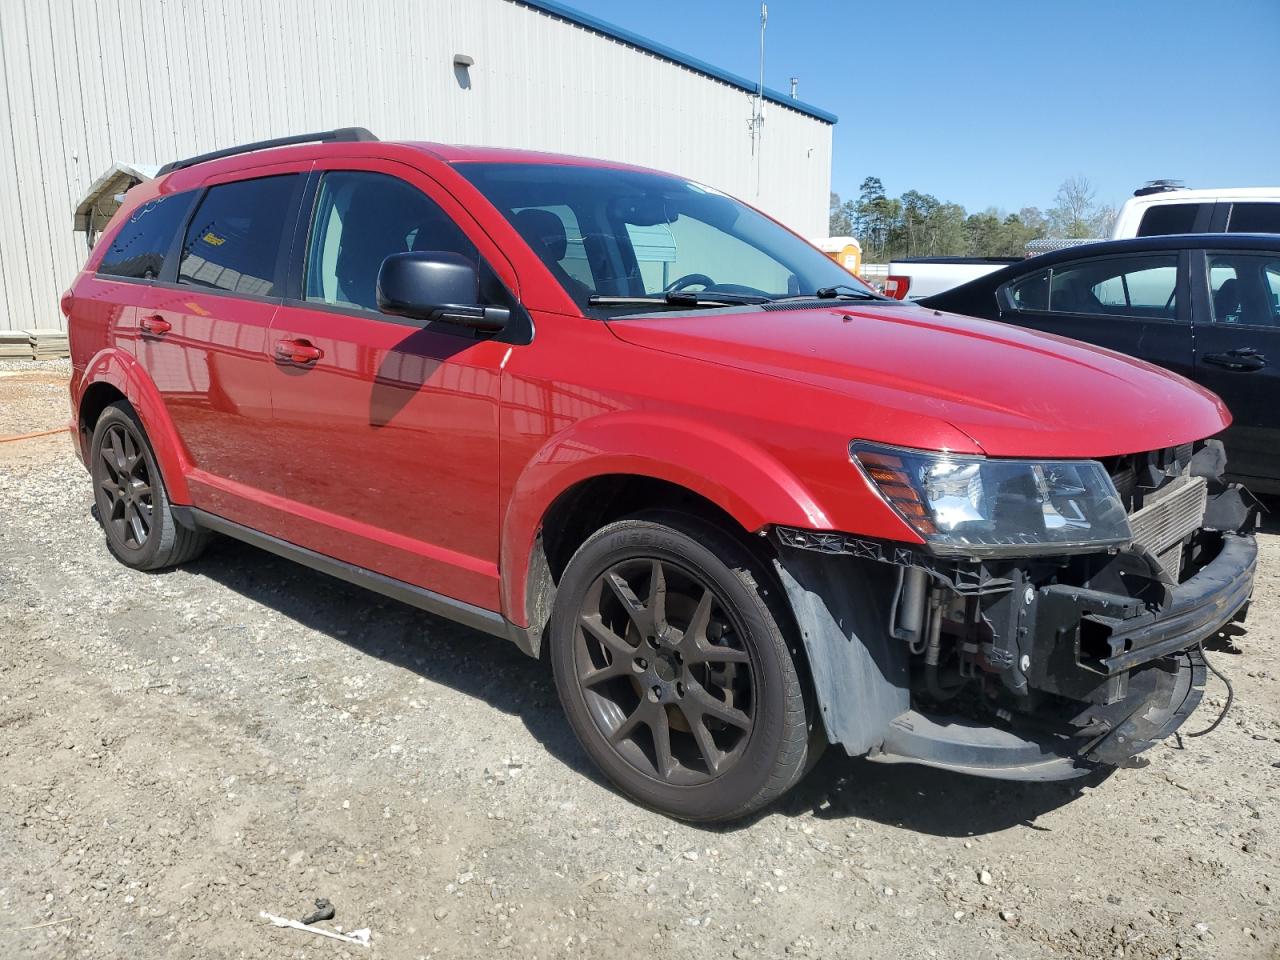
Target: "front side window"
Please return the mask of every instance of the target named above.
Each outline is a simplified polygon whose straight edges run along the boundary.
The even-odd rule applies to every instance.
[[[160,276],[166,255],[175,238],[192,198],[190,192],[159,197],[143,204],[130,214],[127,221],[112,238],[98,268],[99,275],[152,280]]]
[[[827,287],[875,298],[870,289],[807,242],[745,205],[708,188],[670,176],[642,171],[547,163],[462,163],[454,166],[477,187],[512,224],[563,287],[589,315],[604,317],[643,311],[635,305],[599,302],[596,298],[649,298],[659,301],[673,290],[752,302],[815,294]]]
[[[1280,202],[1256,202],[1244,203],[1238,202],[1233,204],[1226,232],[1239,233],[1280,233]]]
[[[300,175],[282,175],[221,184],[210,188],[192,217],[184,239],[178,273],[178,283],[255,296],[276,296],[275,281],[277,264],[293,195],[300,182]]]
[[[1280,258],[1256,254],[1210,253],[1207,258],[1209,294],[1212,321],[1217,324],[1274,327],[1280,326]]]
[[[317,200],[308,251],[305,294],[308,301],[377,311],[376,288],[379,269],[389,255],[413,251],[440,251],[457,253],[474,262],[479,258],[475,246],[441,208],[417,188],[390,175],[358,171],[337,171],[324,175]]]

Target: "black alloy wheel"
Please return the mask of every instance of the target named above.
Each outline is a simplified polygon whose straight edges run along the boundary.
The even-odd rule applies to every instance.
[[[552,663],[565,712],[586,751],[617,786],[637,800],[680,818],[707,821],[740,817],[772,801],[801,777],[809,744],[806,711],[793,651],[780,624],[787,624],[766,570],[734,536],[692,517],[662,512],[613,523],[592,535],[569,562],[558,587],[550,637]]]
[[[577,679],[596,724],[614,748],[640,771],[672,784],[704,784],[738,762],[753,732],[755,707],[751,659],[723,601],[711,586],[677,563],[655,558],[636,558],[614,564],[593,581],[582,604],[576,650]]]
[[[95,425],[90,443],[88,464],[93,482],[96,511],[111,553],[127,566],[143,570],[155,570],[189,561],[201,553],[209,540],[208,532],[179,524],[173,512],[165,485],[146,434],[131,406],[126,401],[118,401],[104,408]]]
[[[154,505],[150,471],[138,438],[121,423],[111,423],[106,429],[98,452],[104,468],[97,480],[97,486],[105,498],[107,507],[102,513],[102,522],[117,542],[136,550],[141,549],[146,543],[153,525]]]

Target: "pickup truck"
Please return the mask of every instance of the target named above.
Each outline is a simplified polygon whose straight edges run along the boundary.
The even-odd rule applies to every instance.
[[[984,275],[1022,261],[1021,257],[996,257],[978,258],[950,256],[936,257],[903,258],[890,263],[883,290],[886,295],[898,300],[907,299],[916,300],[948,290]]]
[[[246,145],[173,162],[129,193],[61,303],[70,325],[72,433],[109,551],[128,567],[152,571],[194,560],[214,534],[232,537],[475,629],[478,671],[488,633],[549,664],[566,716],[584,751],[627,796],[676,817],[709,822],[744,816],[788,791],[828,743],[856,756],[1008,779],[1058,779],[1141,762],[1140,753],[1178,728],[1198,704],[1205,675],[1201,643],[1243,620],[1255,578],[1254,515],[1238,488],[1222,481],[1216,435],[1230,419],[1216,396],[1167,371],[1097,348],[989,321],[953,317],[877,295],[799,236],[748,206],[698,182],[621,164],[511,150],[383,141],[358,128]]]
[[[1174,234],[1225,233],[1280,233],[1280,188],[1185,189],[1173,181],[1157,179],[1138,189],[1119,211],[1110,236],[1111,240]],[[889,266],[883,292],[892,298],[917,300],[938,294],[1019,262],[1024,258],[921,257],[895,260]],[[1098,241],[1093,238],[1062,242],[1079,245]]]

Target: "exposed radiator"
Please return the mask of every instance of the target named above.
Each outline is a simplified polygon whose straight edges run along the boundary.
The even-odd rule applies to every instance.
[[[1157,557],[1162,566],[1176,582],[1180,577],[1182,556],[1182,541],[1202,525],[1207,503],[1207,482],[1201,477],[1180,477],[1147,497],[1147,503],[1128,517],[1135,542],[1145,547]]]

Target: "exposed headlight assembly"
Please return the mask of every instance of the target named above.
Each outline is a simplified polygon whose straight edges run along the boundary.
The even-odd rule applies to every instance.
[[[1093,552],[1127,544],[1132,537],[1125,509],[1108,474],[1100,462],[1083,460],[1042,461],[994,459],[886,446],[856,441],[850,444],[850,456],[884,498],[939,555],[974,557]]]

